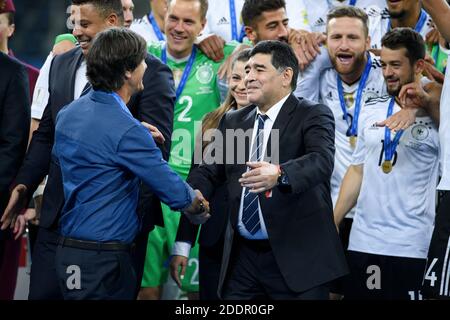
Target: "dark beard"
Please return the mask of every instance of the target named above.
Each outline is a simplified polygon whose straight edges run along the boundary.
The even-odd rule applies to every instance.
[[[407,12],[403,10],[399,12],[389,12],[390,17],[394,19],[399,19],[404,17],[406,13]]]

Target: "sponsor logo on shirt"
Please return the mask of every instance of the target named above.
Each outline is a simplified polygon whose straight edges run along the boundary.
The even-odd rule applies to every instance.
[[[319,27],[327,25],[326,24],[323,18],[319,18],[318,20],[313,23],[314,28],[315,27]]]
[[[220,25],[229,24],[229,21],[225,18],[227,17],[223,17],[218,21],[217,25]]]

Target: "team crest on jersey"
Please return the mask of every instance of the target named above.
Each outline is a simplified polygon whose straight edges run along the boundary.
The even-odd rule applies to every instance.
[[[367,88],[364,93],[364,101],[366,101],[380,97],[379,96],[379,91],[374,88]]]
[[[426,125],[428,124],[417,124],[412,127],[411,132],[412,137],[416,140],[421,141],[425,140],[429,135],[429,129]]]
[[[198,67],[196,74],[196,77],[198,81],[202,84],[206,84],[210,83],[213,78],[214,74],[214,71],[211,65],[206,63]]]

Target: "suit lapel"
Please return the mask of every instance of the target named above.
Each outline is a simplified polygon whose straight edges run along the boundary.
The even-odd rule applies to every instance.
[[[72,76],[70,77],[69,84],[71,99],[72,100],[74,100],[74,94],[76,77],[77,71],[83,59],[83,56],[81,48],[75,53],[75,58],[71,60],[68,67],[68,71]]]
[[[269,162],[278,164],[279,160],[277,157],[273,157],[272,151],[276,154],[276,150],[272,150],[272,140],[272,136],[276,137],[276,135],[273,135],[274,130],[278,130],[278,138],[275,145],[278,149],[281,140],[292,118],[290,115],[295,109],[295,107],[298,102],[296,98],[291,94],[285,102],[281,108],[279,113],[274,123],[267,143],[266,150],[264,157],[264,161],[268,161]]]

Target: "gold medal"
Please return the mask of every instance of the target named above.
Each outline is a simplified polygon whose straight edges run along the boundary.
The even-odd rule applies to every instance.
[[[349,139],[350,145],[353,149],[354,148],[356,147],[357,137],[355,136],[350,136]]]
[[[392,161],[388,160],[390,161],[385,160],[382,164],[382,169],[385,174],[387,174],[391,172],[393,167],[392,165]]]

